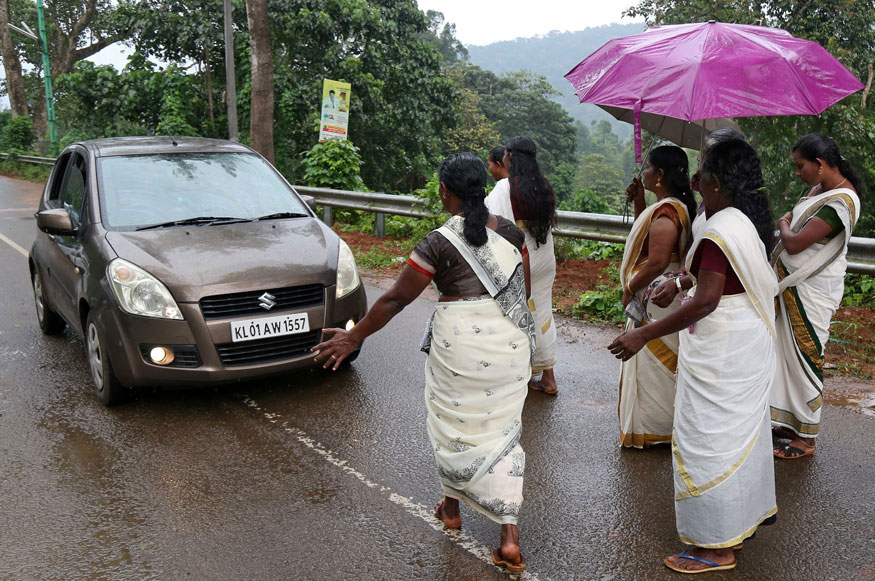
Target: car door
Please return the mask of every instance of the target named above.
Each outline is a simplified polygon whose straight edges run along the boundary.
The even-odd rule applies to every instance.
[[[82,287],[82,276],[86,272],[83,248],[84,225],[86,221],[87,175],[87,165],[85,157],[79,152],[73,151],[69,157],[57,191],[57,198],[50,200],[50,206],[66,209],[70,216],[74,230],[72,234],[59,234],[49,235],[46,263],[52,302],[55,310],[76,328],[80,327],[78,313],[78,302]]]

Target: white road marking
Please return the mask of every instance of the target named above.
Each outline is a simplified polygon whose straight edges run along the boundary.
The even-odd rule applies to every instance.
[[[23,248],[7,237],[0,233],[0,241],[2,241],[20,253],[26,258],[29,256],[28,252]]]
[[[379,491],[390,501],[400,506],[413,516],[417,517],[437,531],[452,539],[456,544],[489,565],[494,566],[492,562],[492,550],[460,530],[446,529],[434,515],[433,510],[427,506],[415,502],[408,498],[398,494],[387,487],[374,482],[362,473],[347,464],[348,462],[337,457],[333,452],[301,430],[289,425],[279,414],[265,411],[256,401],[245,395],[241,395],[245,404],[261,413],[271,423],[277,425],[304,445],[319,455],[329,463],[371,488]],[[508,573],[510,578],[515,579],[538,581],[539,577],[525,570],[522,574]]]

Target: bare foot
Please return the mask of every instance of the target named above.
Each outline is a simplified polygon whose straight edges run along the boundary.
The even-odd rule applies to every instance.
[[[731,548],[721,549],[710,549],[695,547],[685,551],[686,554],[715,563],[719,567],[734,567],[736,562],[735,557]],[[688,571],[700,571],[714,568],[713,566],[690,558],[684,557],[680,553],[668,557],[663,561],[667,566],[675,570]]]
[[[446,497],[438,502],[434,510],[435,516],[442,521],[447,528],[452,529],[460,529],[462,525],[462,521],[459,506],[458,500],[448,497]]]
[[[519,535],[517,526],[510,524],[502,525],[500,540],[500,547],[493,552],[493,562],[497,565],[505,566],[509,571],[518,572],[524,570],[526,566],[519,549]]]

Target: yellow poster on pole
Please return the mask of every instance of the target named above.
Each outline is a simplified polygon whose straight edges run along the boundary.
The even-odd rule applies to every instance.
[[[319,140],[337,139],[346,140],[348,136],[348,125],[349,107],[351,95],[351,84],[325,79],[324,78],[321,108]]]

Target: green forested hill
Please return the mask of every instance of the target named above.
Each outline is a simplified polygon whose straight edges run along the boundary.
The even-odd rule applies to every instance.
[[[562,32],[554,31],[542,37],[524,38],[499,42],[483,46],[467,46],[471,62],[483,68],[498,73],[526,70],[545,76],[555,89],[563,94],[558,100],[575,120],[581,120],[588,128],[593,120],[610,119],[615,132],[624,139],[631,134],[631,125],[617,122],[609,115],[593,105],[579,103],[570,84],[563,76],[581,60],[612,39],[642,32],[647,27],[641,22],[628,24],[614,24],[589,28],[575,32]]]

